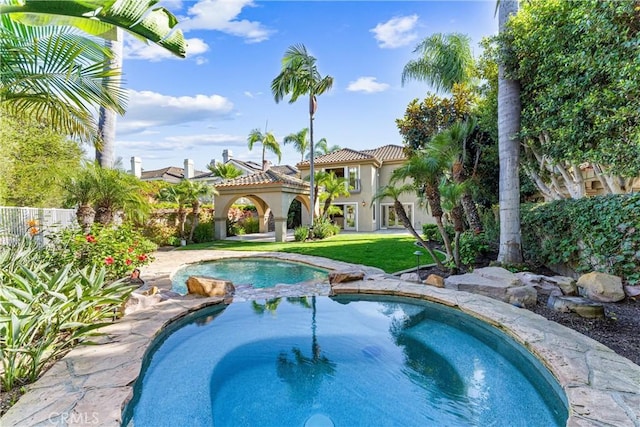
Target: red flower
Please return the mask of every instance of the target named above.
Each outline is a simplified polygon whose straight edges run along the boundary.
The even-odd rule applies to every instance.
[[[146,261],[148,257],[147,256],[146,254],[142,254],[138,256],[138,260],[142,262]]]
[[[134,250],[134,248],[133,247],[129,247],[128,249],[128,253],[132,253]]]
[[[95,237],[93,235],[89,234],[87,235],[86,236],[86,241],[90,243],[95,243],[96,241]]]
[[[106,257],[105,260],[104,259],[106,265],[112,265],[114,262],[114,258],[110,256],[108,257]]]
[[[126,259],[125,263],[127,266],[132,264],[132,260],[130,259]]]

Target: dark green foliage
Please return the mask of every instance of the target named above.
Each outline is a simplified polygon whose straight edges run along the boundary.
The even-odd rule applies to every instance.
[[[433,241],[443,245],[443,239],[436,224],[423,224],[423,235],[425,236],[425,240],[429,241]],[[449,225],[445,225],[445,230],[451,240],[453,240],[455,233],[453,226]]]
[[[573,200],[562,200],[542,204],[524,205],[522,209],[522,228],[524,256],[530,262],[545,264],[563,263],[579,272],[597,270],[620,276],[630,284],[640,283],[640,193],[627,195],[613,195]]]
[[[473,267],[479,259],[487,254],[489,250],[489,243],[485,233],[475,233],[469,230],[462,233],[460,237],[460,256],[461,262],[464,266]]]
[[[195,243],[199,243],[210,242],[214,240],[214,227],[212,221],[208,221],[206,222],[201,222],[196,226],[194,231],[193,240]]]
[[[303,226],[299,226],[294,229],[294,238],[296,242],[301,242],[305,241],[308,237],[309,233],[309,227]]]
[[[314,237],[318,239],[324,239],[330,237],[339,233],[340,227],[331,223],[329,219],[325,218],[316,218],[314,222],[313,233]]]

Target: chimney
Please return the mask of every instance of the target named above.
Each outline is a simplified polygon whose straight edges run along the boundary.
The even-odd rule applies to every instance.
[[[263,162],[263,165],[262,170],[265,171],[269,170],[272,164],[271,165],[271,161],[265,159]]]
[[[184,162],[184,178],[186,179],[190,179],[194,177],[194,169],[193,160],[189,159],[185,159]]]
[[[226,149],[222,151],[223,163],[227,163],[230,159],[232,159],[233,154],[231,150],[227,149]]]
[[[137,157],[131,157],[130,162],[131,160],[131,174],[132,174],[138,178],[141,178],[142,169],[141,164],[141,158]]]

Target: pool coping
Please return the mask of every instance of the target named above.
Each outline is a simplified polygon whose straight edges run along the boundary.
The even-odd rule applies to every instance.
[[[332,270],[362,270],[365,274],[364,280],[328,285],[319,292],[317,288],[299,288],[300,295],[323,294],[340,295],[355,294],[399,296],[429,301],[455,308],[496,327],[524,346],[544,364],[558,381],[566,395],[569,405],[568,426],[640,426],[640,367],[594,340],[527,310],[479,295],[404,281],[375,268],[351,264],[305,255],[283,253],[208,251],[176,251],[156,254],[156,261],[141,271],[147,285],[170,289],[170,275],[184,264],[231,257],[265,257],[300,262]],[[217,304],[232,303],[221,298],[201,298],[189,296],[178,299],[170,299],[126,316],[99,330],[105,334],[94,340],[95,344],[76,347],[44,374],[0,420],[3,426],[44,425],[70,426],[81,425],[120,426],[125,405],[131,398],[134,384],[139,374],[147,348],[168,324],[198,309]],[[234,297],[234,301],[264,298],[263,294]]]

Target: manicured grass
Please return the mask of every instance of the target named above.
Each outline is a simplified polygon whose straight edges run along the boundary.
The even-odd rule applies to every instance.
[[[317,256],[357,264],[361,264],[380,268],[388,273],[392,273],[416,267],[416,257],[413,252],[420,249],[414,245],[415,239],[409,235],[359,234],[340,234],[324,240],[308,242],[296,242],[274,243],[234,241],[228,240],[189,245],[182,250],[213,249],[243,251],[275,251]],[[420,265],[432,263],[431,257],[422,249],[423,254],[420,258]]]

